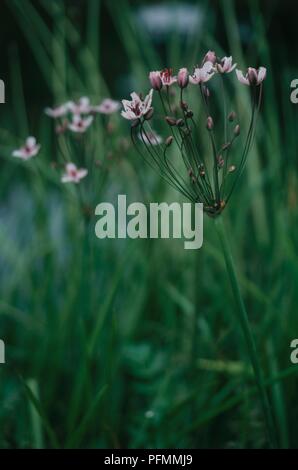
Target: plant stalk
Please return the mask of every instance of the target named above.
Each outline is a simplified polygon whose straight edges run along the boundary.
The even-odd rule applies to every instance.
[[[268,439],[269,444],[271,448],[277,448],[277,442],[275,428],[271,409],[267,393],[264,385],[263,374],[258,357],[255,343],[250,326],[247,313],[242,296],[234,264],[230,247],[226,235],[225,229],[221,215],[215,221],[217,231],[222,247],[225,260],[226,266],[232,289],[237,306],[237,317],[242,329],[250,359],[253,369],[264,415]]]

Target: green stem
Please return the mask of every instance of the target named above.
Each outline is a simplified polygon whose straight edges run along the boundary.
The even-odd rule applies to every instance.
[[[229,244],[226,236],[225,229],[221,215],[215,221],[217,232],[219,236],[231,285],[237,306],[237,316],[241,326],[245,339],[250,359],[254,372],[257,386],[264,414],[269,443],[271,448],[277,448],[277,442],[275,428],[272,413],[264,383],[263,376],[257,353],[255,342],[252,333],[243,299],[241,293],[239,284]]]

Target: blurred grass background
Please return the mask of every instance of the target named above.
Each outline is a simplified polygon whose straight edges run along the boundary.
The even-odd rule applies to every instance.
[[[290,364],[290,341],[298,335],[296,304],[298,300],[297,213],[297,109],[290,102],[290,82],[297,74],[293,1],[180,1],[76,0],[9,0],[1,3],[1,54],[0,75],[6,84],[6,105],[1,105],[0,122],[0,215],[1,265],[0,336],[6,343],[6,365],[0,366],[0,448],[70,447],[159,448],[262,448],[266,446],[263,420],[242,336],[231,310],[235,309],[213,223],[205,217],[204,246],[198,252],[184,250],[180,240],[97,240],[94,233],[95,218],[85,224],[76,196],[61,185],[49,166],[57,150],[51,121],[43,114],[44,107],[87,94],[95,103],[108,96],[121,100],[133,90],[148,91],[148,72],[167,66],[178,67],[195,65],[208,49],[215,49],[219,56],[233,54],[240,67],[265,65],[268,69],[262,113],[255,144],[248,158],[248,166],[224,215],[270,396],[280,447],[297,447],[297,367]],[[86,190],[92,196],[93,206],[102,201],[116,201],[117,193],[127,194],[128,202],[139,201],[183,200],[154,175],[128,145],[129,129],[126,122],[115,117],[113,133],[108,134],[104,119],[88,137],[104,169],[99,168]],[[42,151],[33,164],[21,164],[11,158],[11,152],[30,133],[42,143]],[[248,100],[246,87],[237,87],[236,106],[244,116]]]

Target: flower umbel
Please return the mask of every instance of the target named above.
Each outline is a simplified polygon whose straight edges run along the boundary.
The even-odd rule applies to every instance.
[[[165,69],[161,72],[150,72],[149,79],[153,88],[143,101],[136,93],[131,93],[132,101],[123,100],[122,116],[133,121],[131,128],[131,136],[133,144],[148,164],[159,172],[163,179],[192,202],[202,202],[206,213],[211,216],[219,215],[227,204],[242,172],[253,140],[261,102],[263,82],[266,76],[266,70],[263,66],[258,69],[249,67],[246,76],[237,69],[236,73],[239,81],[251,87],[251,112],[248,130],[244,132],[245,138],[243,147],[239,147],[239,136],[242,131],[242,125],[233,109],[226,109],[226,99],[227,87],[225,82],[236,66],[231,55],[218,59],[214,51],[209,51],[203,58],[201,67],[195,67],[193,74],[189,75],[185,67],[180,69],[177,77],[172,76],[172,69]],[[197,85],[205,119],[201,116],[197,119],[187,100],[188,82]],[[224,103],[224,120],[217,117],[218,108],[213,102],[212,95],[209,90],[209,80],[216,80],[217,75],[220,80],[221,99]],[[153,114],[163,117],[155,128],[159,130],[157,135],[153,130],[151,124],[153,120],[152,95],[156,90],[160,101],[160,110]],[[204,125],[209,144],[204,146],[199,138],[198,126]],[[179,100],[175,97],[178,93],[169,93],[169,86],[177,83]],[[167,134],[161,139],[162,131]],[[184,171],[180,169],[183,162]],[[165,91],[161,85],[165,85]]]

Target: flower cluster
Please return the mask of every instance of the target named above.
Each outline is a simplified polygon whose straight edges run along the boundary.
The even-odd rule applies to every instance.
[[[136,148],[148,164],[158,171],[165,180],[192,202],[203,202],[205,212],[212,216],[219,215],[226,205],[243,170],[253,138],[261,102],[263,81],[266,77],[266,70],[263,66],[258,69],[249,67],[245,73],[238,69],[231,56],[218,58],[214,51],[208,51],[200,65],[196,66],[190,74],[187,68],[181,68],[175,76],[172,69],[149,72],[149,78],[151,89],[147,96],[143,97],[135,92],[131,93],[131,101],[123,100],[122,116],[126,119],[132,121],[131,130],[131,139]],[[231,161],[232,150],[240,133],[240,126],[236,113],[226,109],[226,77],[234,71],[239,82],[251,88],[251,115],[243,148],[238,150],[239,157],[235,161]],[[213,103],[208,82],[217,76],[221,83],[221,90],[224,112],[224,122],[220,125],[216,115],[211,110]],[[200,100],[199,104],[202,115],[197,120],[185,96],[189,85],[197,87]],[[199,140],[198,125],[203,122],[210,142],[205,150]],[[153,130],[152,123],[154,115],[162,116],[158,123],[168,134],[164,139]],[[161,112],[155,113],[152,103],[154,90],[158,95]],[[179,101],[174,96],[178,87],[179,93]],[[170,148],[177,150],[170,155]],[[182,162],[184,170],[180,167]]]
[[[93,123],[97,114],[101,114],[108,117],[120,110],[121,106],[119,102],[109,98],[105,98],[97,105],[91,105],[89,97],[82,97],[77,101],[70,101],[53,108],[47,108],[44,110],[46,115],[54,119],[56,124],[56,134],[61,137],[62,135],[66,137],[69,134],[76,134],[80,135],[85,133]],[[67,160],[67,158],[62,152],[64,172],[61,176],[61,183],[79,183],[81,179],[87,176],[88,172],[87,168],[77,168],[76,164]],[[24,160],[28,160],[37,155],[41,147],[36,141],[35,137],[28,137],[24,145],[12,152],[12,156]],[[55,164],[55,168],[60,165]]]

